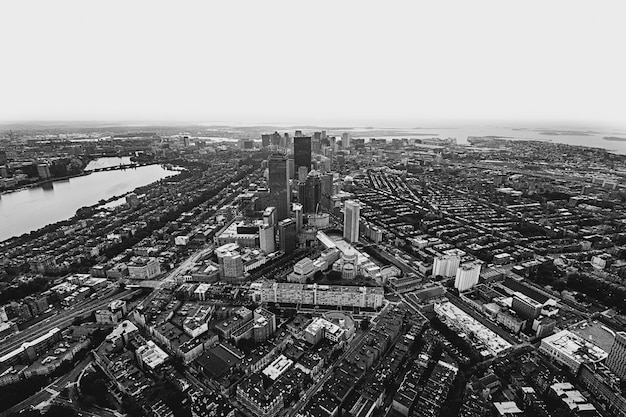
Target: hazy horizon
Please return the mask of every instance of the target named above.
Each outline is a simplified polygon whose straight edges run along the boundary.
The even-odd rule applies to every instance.
[[[624,107],[626,62],[621,52],[626,33],[622,20],[626,4],[617,0],[591,4],[580,0],[531,1],[513,5],[497,1],[417,3],[329,2],[301,5],[285,1],[221,3],[189,2],[176,7],[160,1],[88,3],[71,0],[5,3],[1,4],[0,13],[9,17],[0,28],[7,59],[0,78],[0,119],[8,121],[59,120],[142,121],[215,121],[250,124],[363,125],[412,126],[458,120],[462,123],[524,123],[558,125],[576,124],[626,127],[626,112]]]

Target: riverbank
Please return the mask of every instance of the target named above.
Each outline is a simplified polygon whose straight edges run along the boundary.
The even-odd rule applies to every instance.
[[[81,173],[73,174],[60,177],[49,178],[38,181],[34,183],[24,185],[20,185],[19,188],[15,188],[1,191],[0,196],[33,188],[60,181],[65,181],[70,179],[84,176],[89,175],[93,172],[89,171],[82,171]]]
[[[130,170],[116,170],[97,172],[77,176],[65,181],[55,181],[49,184],[49,188],[43,187],[31,187],[4,195],[0,201],[0,241],[6,240],[32,232],[54,223],[71,218],[76,215],[77,210],[82,208],[91,209],[123,197],[129,193],[160,180],[182,174],[180,172],[167,170],[159,165],[149,165]]]

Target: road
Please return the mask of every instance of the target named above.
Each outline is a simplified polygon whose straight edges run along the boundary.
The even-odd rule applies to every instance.
[[[91,357],[87,357],[68,373],[58,378],[38,392],[25,400],[6,410],[0,414],[0,417],[5,417],[12,413],[32,407],[36,407],[43,403],[54,400],[68,383],[73,382],[80,375],[84,368],[88,366],[92,361]]]
[[[294,417],[307,402],[310,397],[317,392],[334,373],[335,367],[356,349],[368,332],[366,331],[355,337],[346,351],[330,366],[327,369],[323,376],[306,391],[305,395],[300,398],[294,405],[286,416]]]
[[[0,357],[12,351],[20,346],[25,342],[31,340],[55,327],[62,329],[70,326],[75,318],[105,307],[115,299],[123,299],[128,298],[140,292],[139,290],[125,290],[100,300],[90,300],[84,303],[80,303],[73,307],[60,313],[44,322],[39,323],[25,330],[10,337],[3,341],[0,350]]]
[[[177,267],[168,273],[166,277],[162,279],[160,283],[149,296],[144,299],[137,307],[148,305],[161,289],[167,285],[178,282],[179,278],[190,270],[198,260],[212,252],[215,247],[212,243],[211,245],[198,251],[185,260]]]

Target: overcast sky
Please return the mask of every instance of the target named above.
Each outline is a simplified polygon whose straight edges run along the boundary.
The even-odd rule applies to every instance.
[[[43,1],[1,2],[0,120],[128,120],[338,123],[369,125],[409,124],[416,126],[438,121],[529,121],[626,125],[626,6],[625,1],[437,1],[433,2],[353,1],[170,1]]]

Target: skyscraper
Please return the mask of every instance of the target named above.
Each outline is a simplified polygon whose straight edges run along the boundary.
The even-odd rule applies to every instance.
[[[343,235],[344,239],[350,242],[357,242],[359,238],[360,205],[358,201],[354,200],[347,200],[344,204],[344,231]]]
[[[287,168],[287,160],[284,155],[274,154],[268,159],[270,198],[270,204],[276,208],[276,216],[277,220],[281,220],[286,219],[289,215],[290,194],[289,183]]]
[[[265,224],[259,227],[259,237],[260,249],[266,253],[271,253],[275,251],[275,244],[274,227],[267,224]]]
[[[317,171],[311,171],[306,178],[305,181],[300,183],[299,190],[299,201],[302,205],[305,213],[310,214],[316,212],[321,199],[321,177]]]
[[[321,178],[321,197],[320,201],[323,208],[330,211],[330,198],[333,194],[333,173],[326,173]]]
[[[294,212],[294,216],[296,223],[296,233],[299,234],[302,228],[303,224],[303,209],[302,205],[298,203],[294,203],[292,206],[292,211]]]
[[[345,149],[349,149],[351,145],[351,138],[350,133],[343,133],[342,136],[342,148]]]
[[[278,222],[279,240],[279,249],[287,254],[291,254],[295,249],[297,236],[296,229],[296,223],[294,219],[286,219]]]
[[[626,379],[626,332],[617,332],[615,339],[609,354],[606,360],[606,365],[619,377],[623,380]]]
[[[302,136],[300,137],[294,137],[294,164],[297,171],[301,166],[306,167],[308,173],[311,168],[311,136]]]

